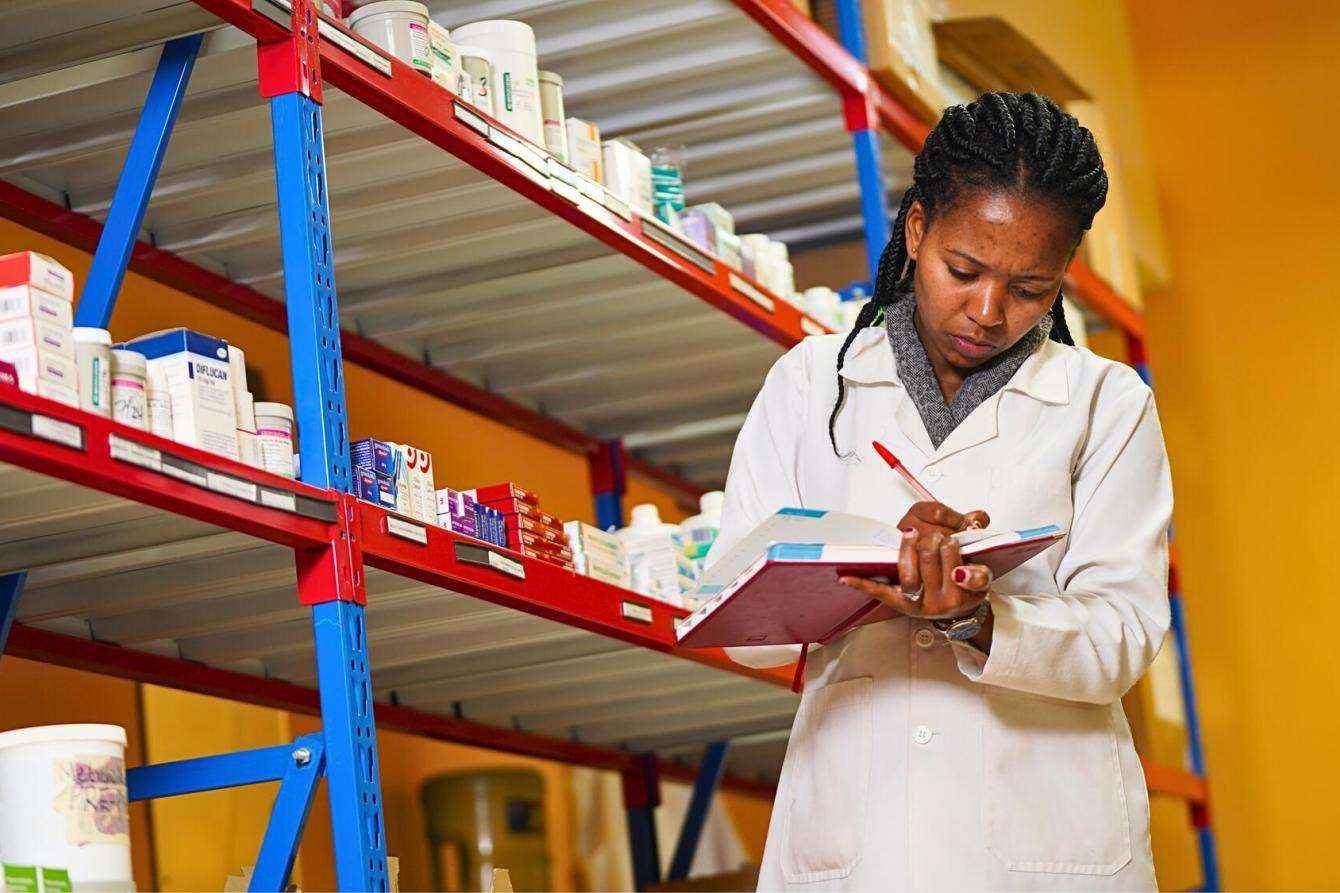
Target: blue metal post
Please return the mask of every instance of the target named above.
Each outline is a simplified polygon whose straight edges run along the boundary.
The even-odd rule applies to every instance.
[[[0,576],[0,657],[2,657],[7,643],[8,636],[17,612],[18,605],[27,576],[27,572],[18,572]]]
[[[596,526],[603,530],[624,526],[623,498],[626,487],[622,443],[618,439],[601,443],[596,454],[590,458],[596,517]]]
[[[632,858],[635,890],[642,891],[661,881],[660,858],[656,829],[655,808],[660,804],[658,770],[655,756],[646,755],[637,758],[632,766],[622,773],[622,782]]]
[[[273,806],[265,837],[252,874],[249,891],[285,890],[287,886],[318,783],[325,769],[324,741],[321,735],[311,735],[295,740],[286,770]]]
[[[105,224],[74,317],[74,325],[104,328],[108,325],[145,213],[203,38],[202,33],[172,40],[165,44],[122,169]]]
[[[683,823],[669,870],[667,879],[671,881],[683,880],[688,877],[707,818],[711,804],[724,773],[729,746],[728,741],[719,741],[708,744],[699,769],[689,807]]]
[[[271,98],[281,243],[302,481],[318,487],[349,491],[351,480],[341,354],[320,105],[307,95],[292,91]],[[304,593],[304,599],[313,603],[312,611],[338,884],[342,890],[387,890],[388,878],[364,608],[336,593]]]
[[[860,117],[867,120],[854,120],[848,113],[848,128],[852,136],[861,204],[869,276],[873,283],[876,277],[880,257],[890,237],[889,211],[886,182],[883,173],[878,133],[867,112]],[[861,0],[835,0],[840,40],[845,49],[863,64],[868,60],[862,19]]]
[[[1188,743],[1188,756],[1192,772],[1202,779],[1206,779],[1206,768],[1185,618],[1183,603],[1175,569],[1169,580],[1170,624],[1178,657],[1180,691],[1186,720]],[[1202,867],[1203,890],[1216,891],[1220,889],[1216,841],[1207,806],[1193,806],[1191,812],[1196,828]],[[1133,336],[1128,336],[1128,348],[1133,366],[1145,384],[1152,386],[1152,374],[1145,357],[1144,344]],[[1168,533],[1170,548],[1174,531],[1170,528]]]

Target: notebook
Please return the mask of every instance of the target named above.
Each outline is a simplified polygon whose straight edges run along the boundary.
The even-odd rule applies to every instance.
[[[897,583],[900,532],[877,520],[837,513],[784,509],[754,530],[707,571],[694,595],[704,600],[696,610],[679,622],[675,635],[682,647],[703,647],[824,643],[853,628],[897,616],[894,610],[837,581],[842,576],[884,577],[891,583]],[[966,562],[987,565],[997,579],[1060,541],[1066,534],[1057,526],[1049,525],[1023,530],[969,530],[956,535]],[[775,535],[807,534],[780,542]],[[866,542],[850,541],[858,535]]]

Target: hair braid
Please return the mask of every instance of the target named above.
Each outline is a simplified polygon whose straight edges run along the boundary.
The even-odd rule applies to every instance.
[[[841,373],[849,348],[861,330],[874,324],[881,311],[895,302],[900,282],[915,271],[916,263],[908,256],[905,231],[907,215],[914,201],[920,201],[929,222],[953,205],[967,190],[984,188],[1016,191],[1050,203],[1074,222],[1077,243],[1107,199],[1108,179],[1092,133],[1052,101],[1035,93],[988,93],[967,104],[948,107],[913,162],[913,183],[903,195],[890,239],[880,259],[872,299],[862,310],[837,355],[838,393],[829,421],[830,440],[837,455],[836,422],[845,401],[845,381]],[[1074,344],[1065,317],[1060,290],[1049,312],[1053,321],[1050,338],[1065,344]]]

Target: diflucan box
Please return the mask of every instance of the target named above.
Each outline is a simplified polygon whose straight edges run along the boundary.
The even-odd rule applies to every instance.
[[[149,334],[126,342],[126,348],[146,356],[150,374],[156,369],[161,370],[167,381],[172,405],[173,439],[180,443],[236,460],[240,459],[237,435],[237,416],[230,371],[228,345],[224,340],[183,328],[177,328]]]

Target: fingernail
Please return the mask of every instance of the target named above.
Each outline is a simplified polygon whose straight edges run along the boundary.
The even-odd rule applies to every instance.
[[[960,567],[954,569],[952,575],[953,581],[960,584],[967,581],[968,576],[968,572],[966,568],[960,566]]]
[[[915,528],[907,528],[903,533],[903,538],[906,540],[910,540],[914,538],[916,534]]]
[[[975,529],[981,529],[982,525],[980,521],[977,520],[973,520],[970,525],[970,528]]]

